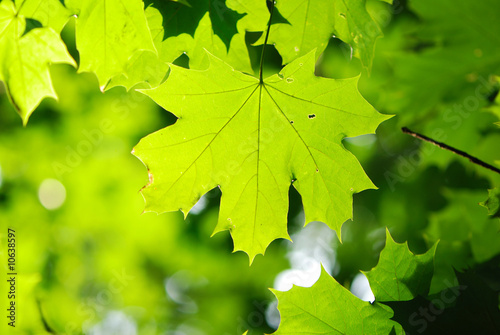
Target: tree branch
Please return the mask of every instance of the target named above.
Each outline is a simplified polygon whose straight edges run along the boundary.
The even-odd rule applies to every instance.
[[[495,172],[500,174],[500,169],[493,166],[487,163],[486,163],[479,159],[468,154],[467,153],[452,147],[444,143],[436,141],[426,136],[412,131],[406,127],[402,127],[402,132],[409,135],[421,140],[431,143],[441,148],[452,152],[458,155],[468,159],[473,163]]]

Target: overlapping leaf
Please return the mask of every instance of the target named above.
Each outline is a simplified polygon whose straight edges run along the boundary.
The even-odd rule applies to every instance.
[[[256,32],[261,31],[267,28],[268,23],[269,19],[269,12],[265,1],[243,0],[226,0],[227,7],[235,11],[240,14],[245,14],[237,23],[237,27],[239,32],[246,31],[251,31]]]
[[[278,75],[274,75],[261,82],[255,78],[237,71],[213,56],[210,56],[210,67],[204,71],[189,70],[173,66],[168,80],[159,87],[143,91],[160,105],[178,117],[178,123],[143,138],[135,149],[135,154],[148,166],[151,182],[142,192],[146,199],[146,210],[160,212],[181,210],[186,214],[202,195],[218,185],[222,192],[219,220],[215,232],[230,230],[236,250],[245,250],[252,261],[256,254],[263,253],[270,242],[278,238],[288,238],[287,229],[288,191],[291,183],[298,190],[302,197],[307,222],[322,221],[339,232],[343,222],[352,216],[352,194],[374,186],[365,174],[354,156],[342,147],[342,138],[374,132],[379,123],[388,118],[374,110],[361,96],[357,90],[357,78],[338,80],[314,77],[315,55],[311,53],[287,65]]]
[[[330,39],[333,35],[352,46],[355,56],[360,59],[364,67],[369,68],[371,67],[376,38],[383,36],[377,23],[372,19],[366,9],[364,0],[336,0],[332,1],[312,0],[294,0],[290,1],[277,1],[276,8],[286,21],[273,24],[270,32],[269,43],[274,43],[283,59],[283,63],[287,64],[298,57],[306,54],[316,48],[318,57],[325,49]],[[259,44],[264,43],[264,36],[256,43]]]
[[[75,62],[68,53],[64,44],[57,33],[52,28],[35,28],[24,34],[26,27],[26,21],[25,17],[17,13],[14,3],[10,0],[0,2],[0,80],[4,82],[10,99],[25,124],[33,111],[44,97],[52,97],[58,99],[51,83],[49,68],[50,63],[66,63],[76,66]]]
[[[17,8],[19,8],[19,14],[31,19],[38,21],[43,27],[52,27],[56,32],[60,32],[70,17],[72,13],[63,5],[63,1],[57,0],[16,0],[15,3]]]
[[[248,52],[245,42],[245,31],[265,30],[269,15],[265,1],[259,1],[252,4],[249,0],[241,1],[228,1],[227,5],[223,0],[210,1],[204,0],[189,1],[189,5],[168,1],[158,0],[147,2],[147,7],[145,11],[149,27],[151,31],[158,55],[149,51],[145,51],[135,55],[128,63],[123,75],[113,78],[107,88],[119,85],[129,88],[140,82],[146,82],[152,87],[158,86],[168,69],[167,63],[172,62],[184,53],[189,57],[189,67],[196,69],[202,69],[208,67],[208,60],[206,50],[232,65],[236,69],[249,73],[253,73]]]
[[[78,50],[80,54],[80,72],[94,72],[98,78],[102,90],[111,78],[125,71],[129,59],[141,50],[148,50],[156,52],[146,20],[142,0],[90,0],[80,1],[72,0],[66,2],[69,8],[77,12],[78,17],[76,27],[76,41]]]
[[[278,307],[281,317],[281,323],[274,335],[293,335],[342,334],[404,334],[401,325],[389,319],[393,316],[392,310],[388,307],[378,303],[371,304],[359,299],[338,283],[323,269],[318,281],[311,288],[293,287],[289,292],[281,292],[272,290],[278,299]]]
[[[271,26],[268,43],[274,44],[283,59],[283,64],[287,64],[297,58],[310,52],[311,50],[316,49],[318,57],[323,52],[334,32],[335,19],[335,9],[332,3],[319,0],[293,0],[291,1],[278,1],[276,4],[276,10],[287,22],[276,22]],[[265,33],[257,43],[260,44],[264,43]]]
[[[388,230],[386,231],[386,244],[380,255],[380,260],[376,267],[365,273],[377,301],[404,301],[413,299],[418,295],[426,295],[429,289],[434,269],[433,260],[437,243],[423,255],[413,255],[406,244],[399,244],[394,241]]]

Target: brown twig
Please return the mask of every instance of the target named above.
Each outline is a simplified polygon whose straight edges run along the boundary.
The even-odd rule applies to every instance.
[[[402,127],[402,132],[410,135],[421,140],[431,143],[441,148],[452,152],[460,156],[464,157],[468,159],[473,163],[483,167],[500,174],[500,169],[493,166],[489,164],[484,162],[481,160],[468,154],[467,153],[452,147],[444,143],[436,141],[426,136],[412,131],[406,127]]]

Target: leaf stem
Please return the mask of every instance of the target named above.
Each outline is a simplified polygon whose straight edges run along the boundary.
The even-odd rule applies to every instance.
[[[441,148],[452,152],[458,155],[468,159],[473,163],[495,172],[500,174],[500,169],[497,168],[489,164],[458,149],[452,147],[446,144],[432,139],[426,136],[412,131],[406,127],[402,127],[402,132],[409,135],[421,140],[431,143]]]
[[[264,58],[265,50],[267,44],[271,26],[273,13],[275,5],[275,4],[274,0],[266,0],[270,13],[270,14],[266,35],[265,40],[263,45],[260,63],[259,78],[260,83],[262,84],[263,82],[263,62]]]
[[[19,13],[19,12],[22,8],[26,2],[28,0],[24,0],[19,6],[19,7],[16,8],[16,17]]]

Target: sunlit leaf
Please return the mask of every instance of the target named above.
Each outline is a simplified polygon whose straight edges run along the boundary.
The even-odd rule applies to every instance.
[[[263,1],[264,13],[260,5],[256,5],[252,15],[243,13],[241,9],[247,7],[245,1],[234,2],[226,4],[223,0],[210,1],[204,0],[192,1],[189,7],[179,3],[159,0],[155,1],[146,1],[146,16],[158,54],[146,50],[133,56],[128,63],[123,75],[113,78],[107,88],[121,85],[129,88],[140,82],[146,82],[151,87],[158,86],[168,70],[168,64],[184,54],[189,57],[189,68],[202,69],[208,66],[207,51],[231,64],[234,68],[249,73],[253,73],[248,52],[245,42],[245,31],[265,29],[269,14]],[[233,6],[235,10],[228,6]]]
[[[123,72],[129,60],[137,52],[141,50],[148,50],[152,52],[156,52],[146,20],[142,0],[90,0],[80,1],[67,1],[69,7],[77,11],[76,36],[77,47],[80,54],[80,72],[95,72],[102,90],[112,77]]]
[[[326,47],[330,38],[332,37],[336,20],[334,3],[320,0],[292,0],[290,1],[278,1],[276,4],[274,19],[270,30],[268,44],[274,44],[283,59],[283,64],[287,64],[299,57],[306,54],[316,49],[316,56],[319,57]],[[260,44],[264,43],[265,38],[265,34],[255,43]],[[284,19],[277,22],[276,17],[279,13]]]
[[[182,210],[186,215],[202,194],[219,185],[222,196],[219,219],[215,232],[230,230],[236,250],[243,250],[249,254],[251,261],[258,254],[264,252],[269,243],[278,238],[289,238],[287,232],[288,190],[292,183],[302,196],[306,222],[322,221],[340,233],[341,224],[352,216],[352,194],[374,186],[365,174],[354,156],[341,145],[342,138],[374,132],[379,123],[388,118],[378,113],[364,100],[357,90],[357,78],[338,80],[314,77],[315,54],[311,53],[286,66],[279,74],[267,78],[261,83],[255,78],[236,71],[212,55],[209,70],[195,71],[173,66],[168,80],[158,88],[143,91],[165,109],[175,114],[179,119],[175,125],[161,130],[142,139],[135,149],[135,153],[146,165],[150,172],[150,184],[142,191],[146,199],[146,210],[160,212]]]
[[[66,47],[56,32],[50,28],[35,28],[23,35],[26,27],[26,19],[17,13],[14,4],[11,0],[4,0],[0,4],[0,80],[4,82],[10,99],[25,124],[27,123],[31,114],[44,97],[58,98],[52,86],[49,71],[49,65],[55,63],[66,63],[76,66],[75,62],[68,53]]]
[[[70,10],[63,5],[64,2],[59,0],[16,0],[15,3],[17,8],[19,8],[19,14],[31,19],[37,20],[43,27],[52,27],[56,32],[60,32],[72,14]]]
[[[274,23],[271,27],[268,42],[274,44],[283,59],[283,64],[287,64],[298,57],[307,54],[313,49],[317,50],[317,58],[324,51],[330,39],[334,36],[351,45],[354,50],[353,54],[360,59],[364,67],[371,68],[376,38],[383,36],[377,23],[371,18],[365,7],[365,1],[353,0],[336,0],[332,2],[317,0],[293,0],[291,1],[278,1],[275,8],[286,21]],[[264,34],[256,44],[264,43]]]

